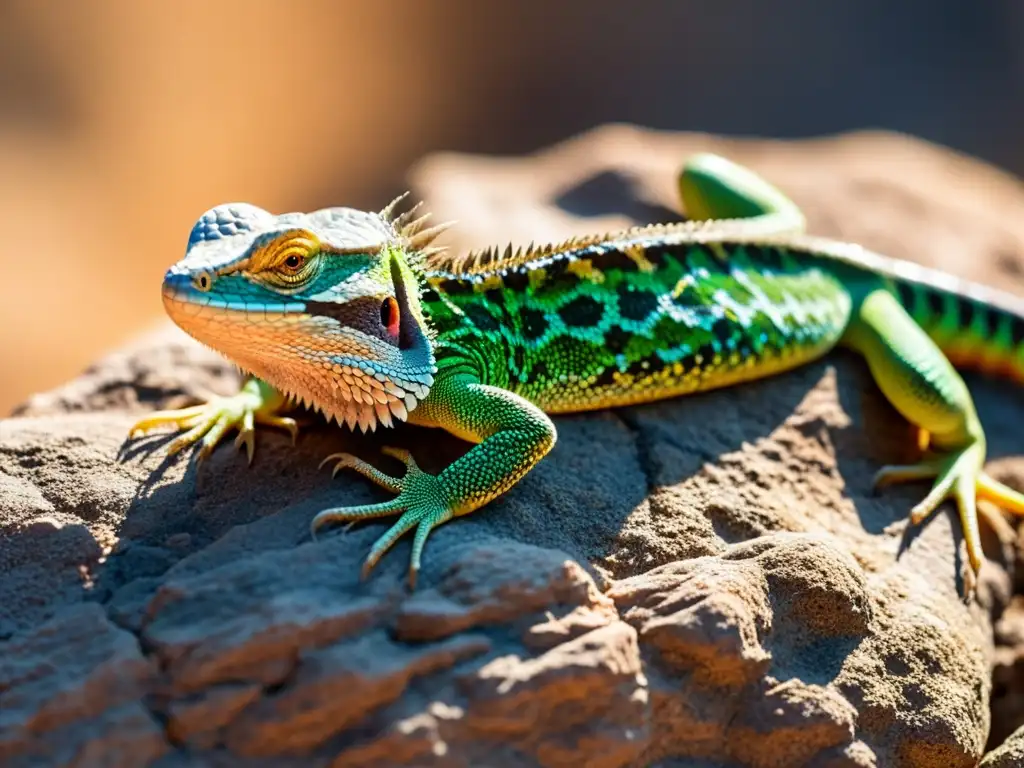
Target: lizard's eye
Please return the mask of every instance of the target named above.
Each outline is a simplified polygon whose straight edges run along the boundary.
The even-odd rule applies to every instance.
[[[283,268],[288,272],[293,273],[297,272],[302,266],[305,260],[301,255],[295,253],[288,255],[282,263]]]
[[[277,264],[269,278],[290,287],[296,287],[307,282],[314,275],[316,261],[313,255],[293,250],[285,255]]]

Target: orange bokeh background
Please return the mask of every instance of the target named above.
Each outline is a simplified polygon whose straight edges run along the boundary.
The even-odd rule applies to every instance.
[[[158,287],[163,270],[179,257],[193,220],[214,203],[244,199],[277,211],[341,204],[378,207],[403,188],[405,170],[423,154],[439,149],[503,153],[526,152],[601,122],[620,120],[670,128],[795,137],[872,126],[906,130],[983,156],[1024,173],[1024,6],[1010,2],[979,6],[937,1],[926,18],[879,0],[810,10],[803,4],[653,2],[635,6],[608,0],[479,4],[461,0],[391,4],[320,0],[145,3],[129,0],[51,3],[0,0],[0,415],[28,394],[73,376],[95,357],[162,318]]]

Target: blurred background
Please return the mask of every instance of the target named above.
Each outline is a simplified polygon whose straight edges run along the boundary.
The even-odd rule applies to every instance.
[[[180,256],[193,220],[214,203],[243,199],[279,211],[343,204],[378,208],[403,187],[405,170],[424,154],[438,149],[504,154],[529,152],[603,122],[626,121],[662,128],[781,137],[813,136],[866,127],[904,131],[978,156],[1024,175],[1024,4],[1017,0],[970,3],[959,0],[861,0],[855,3],[667,0],[627,3],[599,0],[476,2],[469,0],[379,3],[344,0],[219,0],[47,2],[0,1],[0,415],[28,394],[73,376],[94,358],[162,318],[158,289],[163,271]]]

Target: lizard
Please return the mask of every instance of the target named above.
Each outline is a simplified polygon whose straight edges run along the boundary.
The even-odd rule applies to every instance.
[[[195,445],[200,461],[233,429],[252,464],[256,425],[286,429],[294,442],[299,427],[288,412],[301,405],[353,430],[370,431],[403,421],[447,431],[472,444],[467,452],[436,475],[422,471],[408,451],[388,446],[382,452],[405,463],[404,475],[392,476],[350,453],[330,454],[321,465],[353,470],[395,495],[383,502],[321,510],[310,522],[313,539],[325,524],[400,515],[365,556],[363,578],[400,537],[414,529],[407,581],[414,588],[428,536],[437,526],[478,509],[516,485],[555,446],[557,414],[634,405],[748,382],[812,362],[840,345],[862,355],[878,387],[899,413],[919,430],[922,452],[918,463],[880,468],[874,484],[932,480],[931,488],[908,516],[917,525],[949,499],[957,505],[972,575],[983,566],[977,499],[988,499],[1013,514],[1024,514],[1024,496],[985,473],[986,440],[970,394],[957,368],[980,369],[1024,380],[1024,302],[1014,296],[849,243],[808,234],[804,214],[785,194],[753,171],[718,155],[702,152],[683,162],[676,182],[686,218],[545,244],[454,253],[435,244],[450,223],[433,225],[417,204],[398,214],[403,195],[379,212],[342,207],[275,215],[248,203],[223,204],[203,213],[190,232],[185,256],[167,271],[162,284],[163,303],[171,319],[192,337],[230,359],[247,375],[237,393],[186,408],[153,412],[132,426],[130,436],[170,425],[182,432],[166,447],[170,454]]]

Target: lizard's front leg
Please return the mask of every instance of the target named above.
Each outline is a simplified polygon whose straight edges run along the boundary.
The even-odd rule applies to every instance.
[[[255,445],[255,423],[286,429],[295,441],[299,429],[292,418],[280,414],[289,407],[288,399],[272,386],[257,378],[248,378],[235,395],[215,398],[206,403],[181,409],[158,411],[148,415],[134,424],[129,431],[129,437],[146,433],[155,428],[173,426],[187,431],[175,438],[167,447],[168,456],[200,441],[199,459],[203,459],[210,454],[229,429],[238,428],[235,446],[245,446],[249,463],[252,462]]]
[[[310,527],[314,534],[325,522],[354,521],[403,513],[396,523],[374,544],[364,564],[364,577],[399,537],[415,527],[409,574],[410,585],[415,586],[424,546],[431,529],[455,517],[470,513],[515,485],[555,444],[556,429],[546,414],[520,396],[499,388],[482,384],[473,376],[463,373],[439,376],[426,399],[414,413],[416,423],[441,427],[454,434],[477,443],[470,451],[436,476],[422,472],[407,453],[391,450],[389,454],[406,460],[407,472],[402,478],[391,477],[348,454],[335,454],[327,459],[337,459],[340,467],[349,467],[398,495],[392,500],[377,504],[324,510],[314,517]]]

